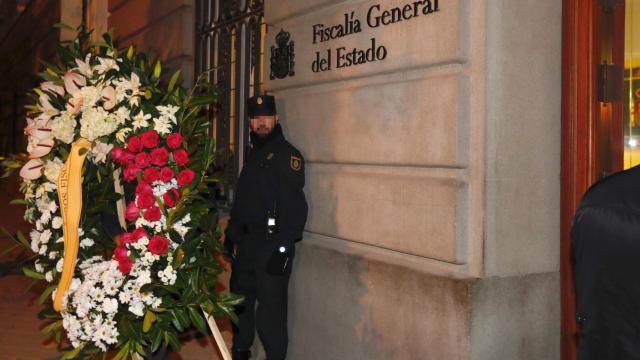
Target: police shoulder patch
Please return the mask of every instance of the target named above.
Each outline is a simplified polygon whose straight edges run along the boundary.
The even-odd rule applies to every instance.
[[[302,167],[302,161],[301,157],[295,156],[296,155],[291,155],[290,165],[293,170],[295,171],[299,171]]]

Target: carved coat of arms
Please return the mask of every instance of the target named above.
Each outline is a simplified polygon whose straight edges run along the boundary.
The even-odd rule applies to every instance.
[[[274,78],[282,79],[288,76],[294,76],[294,42],[290,38],[290,34],[282,29],[276,37],[276,42],[277,46],[271,46],[271,59],[270,57],[271,66],[270,79],[276,79]]]

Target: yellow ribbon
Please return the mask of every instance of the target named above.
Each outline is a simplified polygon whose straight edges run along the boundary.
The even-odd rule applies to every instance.
[[[81,138],[72,144],[72,148],[68,158],[62,168],[57,182],[59,202],[63,221],[64,251],[62,275],[58,285],[54,302],[54,309],[60,313],[62,310],[62,300],[66,291],[69,289],[74,273],[78,251],[79,241],[78,231],[82,209],[82,170],[84,161],[90,148],[91,144],[87,139]]]

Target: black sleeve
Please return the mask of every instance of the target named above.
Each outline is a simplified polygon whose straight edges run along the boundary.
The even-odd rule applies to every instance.
[[[308,207],[303,189],[305,182],[305,166],[303,157],[295,148],[289,149],[280,156],[277,162],[278,195],[277,204],[279,234],[277,238],[284,242],[293,243],[301,240],[307,218]]]

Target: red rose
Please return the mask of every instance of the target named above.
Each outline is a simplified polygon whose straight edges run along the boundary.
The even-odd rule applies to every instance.
[[[148,168],[144,170],[144,180],[149,183],[152,183],[160,178],[160,171],[158,168],[152,167],[148,167]]]
[[[124,245],[120,245],[122,246],[118,246],[114,251],[114,258],[119,261],[126,259],[128,259],[128,251]]]
[[[147,153],[143,152],[139,152],[135,157],[135,164],[137,168],[143,169],[147,167],[151,164],[151,159],[150,157]]]
[[[150,194],[145,193],[137,196],[137,206],[141,209],[147,209],[153,206],[156,202],[154,196]]]
[[[122,247],[125,247],[126,244],[130,244],[134,242],[133,234],[128,232],[124,232],[126,233],[121,234],[120,238],[120,242]]]
[[[175,175],[173,171],[168,167],[163,167],[160,172],[160,180],[166,183],[170,182],[173,178]]]
[[[147,221],[154,222],[160,220],[161,216],[161,214],[160,209],[156,206],[152,206],[145,210],[144,217]]]
[[[193,170],[189,169],[185,169],[179,173],[177,177],[177,181],[180,186],[186,186],[190,184],[193,180],[195,176],[195,174]]]
[[[128,258],[117,261],[120,272],[124,275],[128,274],[131,270],[133,265],[132,261]]]
[[[166,192],[163,196],[164,203],[169,207],[174,207],[176,203],[180,200],[180,195],[176,188],[171,188],[170,190]]]
[[[151,185],[149,183],[145,182],[140,182],[136,187],[136,192],[135,190],[136,195],[148,194],[152,195],[153,193],[153,189]]]
[[[115,147],[111,150],[110,154],[111,154],[112,161],[118,164],[122,164],[124,159],[125,151],[123,148],[119,147]]]
[[[142,228],[138,228],[134,230],[132,234],[133,240],[136,242],[140,239],[144,237],[148,237],[148,233]]]
[[[165,254],[168,250],[169,245],[168,240],[164,237],[157,235],[152,237],[150,241],[149,240],[148,248],[151,253],[156,255]]]
[[[173,153],[173,158],[177,165],[180,166],[184,166],[189,162],[189,158],[188,154],[186,150],[180,149],[182,150],[175,150]]]
[[[131,152],[127,151],[125,151],[125,152],[122,159],[122,165],[135,165],[135,154]]]
[[[166,148],[158,148],[154,149],[151,153],[152,163],[157,166],[164,166],[167,162],[169,158],[169,154]]]
[[[174,149],[180,148],[182,146],[183,138],[180,133],[171,133],[166,139],[167,144],[169,148]]]
[[[137,168],[134,166],[127,166],[124,171],[123,174],[124,180],[127,182],[131,182],[135,180],[136,180],[138,168]]]
[[[139,217],[140,213],[139,209],[138,209],[133,201],[128,204],[128,205],[125,212],[125,217],[128,221],[133,222]]]
[[[141,135],[141,140],[142,144],[144,147],[149,149],[154,148],[158,145],[159,137],[158,133],[155,130],[151,130],[146,132]]]
[[[135,153],[140,152],[142,149],[142,143],[140,137],[134,135],[129,138],[127,145],[128,150],[129,150]]]

